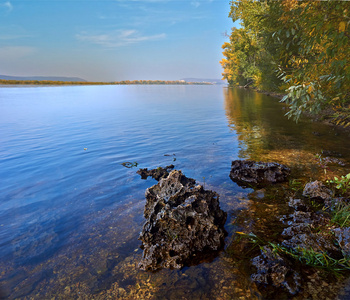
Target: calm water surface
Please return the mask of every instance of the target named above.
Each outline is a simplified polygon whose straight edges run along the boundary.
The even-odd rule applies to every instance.
[[[250,281],[248,273],[230,253],[229,247],[214,261],[179,270],[164,270],[154,273],[141,272],[136,267],[141,255],[140,244],[137,238],[143,224],[144,190],[157,182],[151,179],[142,181],[136,173],[137,168],[124,168],[122,162],[137,162],[139,168],[154,168],[171,164],[210,189],[219,191],[221,207],[228,212],[227,230],[231,233],[243,227],[264,231],[267,221],[256,221],[270,209],[276,214],[277,203],[257,203],[253,190],[240,188],[228,178],[231,161],[240,158],[276,161],[290,165],[298,178],[322,178],[326,175],[315,156],[325,150],[332,151],[340,155],[344,166],[337,164],[329,166],[329,172],[341,175],[349,171],[350,135],[327,126],[303,120],[298,125],[283,117],[284,107],[275,99],[250,91],[212,86],[85,86],[81,87],[22,87],[0,88],[0,296],[12,299],[78,299],[115,299],[226,299],[238,297],[259,298],[259,293]],[[247,225],[235,221],[245,213],[244,218],[252,220]],[[233,234],[229,234],[228,245]]]

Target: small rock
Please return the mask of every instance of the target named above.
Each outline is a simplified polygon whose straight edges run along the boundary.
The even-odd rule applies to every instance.
[[[292,237],[295,235],[302,233],[311,233],[311,229],[308,223],[302,223],[300,224],[296,224],[292,226],[288,227],[284,229],[281,235],[284,237]]]
[[[286,289],[292,295],[296,294],[299,290],[301,285],[300,282],[300,277],[298,273],[293,270],[293,266],[288,260],[273,252],[268,246],[264,246],[262,250],[260,255],[252,259],[252,264],[257,268],[257,272],[251,276],[252,280],[259,284],[268,284],[271,282],[273,286]]]
[[[231,180],[243,186],[262,186],[270,184],[279,183],[285,181],[290,173],[290,169],[284,165],[272,162],[258,162],[247,160],[236,160],[232,162],[230,176]]]
[[[288,203],[289,207],[291,207],[295,209],[295,210],[302,211],[306,212],[308,209],[304,202],[300,199],[290,199],[290,201]]]
[[[329,223],[329,219],[321,215],[315,213],[299,211],[296,211],[292,214],[288,216],[290,218],[284,217],[284,223],[286,223],[290,226],[283,230],[282,235],[285,239],[282,243],[283,246],[293,249],[297,251],[299,247],[300,248],[312,249],[316,251],[321,251],[325,252],[330,251],[337,251],[333,244],[333,240],[331,235],[325,233],[319,232],[313,233],[312,229]]]
[[[342,251],[344,256],[346,256],[350,257],[350,227],[345,227],[347,228],[339,228],[333,229],[336,239]]]
[[[149,176],[153,178],[158,181],[162,178],[166,178],[169,174],[169,171],[173,169],[174,169],[174,165],[169,165],[164,168],[160,167],[156,169],[154,169],[148,170],[147,168],[141,169],[139,169],[136,173],[140,175],[141,177],[141,179],[147,179]]]
[[[323,149],[321,153],[326,156],[338,157],[342,157],[342,154],[338,152],[334,151],[324,150]]]
[[[332,238],[328,235],[324,235],[320,233],[299,233],[284,241],[283,240],[282,245],[288,248],[298,251],[299,248],[308,249],[312,249],[317,252],[322,252],[326,253],[330,251],[337,251],[337,248],[333,244]]]
[[[345,162],[337,158],[331,157],[326,157],[324,158],[323,159],[323,163],[328,165],[332,164],[334,165],[345,166],[346,164]]]
[[[319,181],[315,180],[317,181],[310,182],[305,185],[305,187],[303,191],[303,195],[304,197],[317,198],[323,200],[323,201],[327,201],[331,200],[332,196],[332,191],[325,186],[321,181]]]

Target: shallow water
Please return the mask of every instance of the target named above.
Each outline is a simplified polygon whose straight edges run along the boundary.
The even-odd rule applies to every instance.
[[[303,180],[321,178],[331,174],[341,175],[349,171],[349,134],[325,125],[303,120],[297,124],[284,118],[284,106],[275,99],[251,91],[223,88],[219,86],[82,86],[76,87],[0,88],[0,294],[11,299],[19,298],[96,299],[118,298],[131,299],[225,299],[243,297],[248,299],[261,298],[260,294],[251,282],[246,268],[237,257],[237,251],[229,246],[233,234],[228,235],[226,249],[215,260],[179,270],[164,270],[154,273],[139,271],[136,265],[141,255],[138,235],[143,226],[144,190],[157,182],[151,179],[142,181],[136,173],[137,168],[124,168],[123,162],[137,162],[139,168],[154,168],[171,164],[210,189],[219,192],[221,207],[229,213],[226,225],[228,233],[249,228],[262,232],[278,232],[265,213],[271,216],[285,209],[282,199],[270,199],[238,186],[229,179],[231,161],[240,158],[275,161],[288,164],[293,168],[294,175]],[[344,165],[324,163],[322,150],[334,151]]]

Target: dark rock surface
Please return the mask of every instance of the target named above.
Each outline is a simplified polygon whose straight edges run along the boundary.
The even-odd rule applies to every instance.
[[[140,175],[141,177],[141,179],[147,179],[149,176],[153,178],[158,181],[162,178],[166,178],[169,174],[170,170],[174,169],[174,165],[169,165],[164,168],[160,167],[156,169],[154,169],[148,170],[147,168],[141,169],[139,169],[136,173]]]
[[[293,199],[293,198],[289,200],[288,205],[296,210],[306,212],[308,211],[308,207],[305,204],[301,199]]]
[[[186,264],[190,264],[194,257],[197,261],[202,255],[222,249],[226,232],[224,228],[227,214],[220,209],[219,204],[219,196],[216,192],[208,190],[204,190],[202,186],[196,184],[195,180],[184,176],[181,171],[174,170],[167,177],[160,180],[159,183],[146,190],[146,198],[147,202],[145,207],[144,214],[145,218],[147,219],[139,238],[143,244],[143,255],[139,267],[144,270],[156,270],[160,268],[181,268]]]
[[[323,150],[321,151],[322,155],[334,157],[342,157],[342,154],[338,152],[334,151],[327,150]]]
[[[331,230],[334,232],[337,243],[338,241],[339,246],[341,249],[344,256],[350,257],[350,228],[348,227],[344,228],[338,228]]]
[[[328,165],[335,165],[344,166],[347,164],[342,160],[337,158],[331,157],[325,157],[322,159],[322,163]]]
[[[320,199],[324,201],[329,201],[332,197],[332,191],[325,186],[321,181],[317,181],[310,182],[306,184],[303,191],[303,195],[304,197],[308,197],[316,199]]]
[[[319,181],[316,181],[307,183],[302,194],[306,198],[296,199],[290,198],[288,206],[294,210],[289,214],[281,216],[278,219],[286,226],[283,230],[278,240],[261,248],[261,254],[251,260],[252,264],[257,270],[251,277],[253,281],[262,286],[262,290],[268,285],[284,289],[293,295],[301,291],[305,292],[305,285],[300,278],[317,278],[318,270],[304,269],[300,267],[299,263],[306,264],[318,254],[336,260],[350,257],[350,228],[335,228],[336,225],[331,221],[332,211],[337,209],[336,206],[348,204],[347,199],[337,198],[333,198],[332,191]],[[328,209],[317,210],[317,207],[311,203],[318,203]],[[320,276],[319,282],[322,283],[322,287],[328,286]],[[311,265],[316,263],[311,261]],[[321,261],[317,262],[322,265]],[[316,283],[315,279],[311,280]]]
[[[271,284],[278,288],[283,288],[287,290],[290,294],[295,294],[299,291],[301,284],[301,280],[299,274],[293,270],[293,265],[287,260],[271,250],[267,245],[261,251],[260,255],[252,259],[252,265],[256,267],[257,272],[251,276],[252,280],[259,284],[265,284],[263,285]]]
[[[299,248],[309,249],[313,249],[318,252],[333,252],[338,250],[334,245],[333,238],[329,231],[317,231],[317,228],[323,227],[330,223],[330,219],[329,218],[317,213],[309,211],[303,201],[299,199],[291,199],[288,204],[296,210],[288,216],[282,216],[281,221],[289,226],[282,231],[282,236],[286,239],[282,241],[282,245],[297,252]]]
[[[235,182],[243,186],[265,186],[265,185],[277,183],[285,181],[290,173],[290,169],[287,167],[281,164],[270,162],[258,162],[247,160],[236,160],[232,162],[231,167],[230,178]]]
[[[280,235],[285,239],[279,244],[295,253],[299,253],[301,249],[314,250],[315,252],[332,253],[336,253],[340,250],[334,246],[334,238],[329,229],[320,231],[317,228],[328,228],[327,224],[329,224],[330,219],[322,214],[318,214],[310,210],[303,200],[299,199],[290,199],[288,205],[295,210],[293,213],[286,216],[282,216],[279,220],[287,226]],[[260,255],[252,259],[252,264],[257,268],[257,272],[251,276],[252,280],[259,284],[271,284],[276,287],[283,288],[291,294],[295,294],[299,292],[301,285],[301,278],[296,270],[290,257],[285,256],[278,253],[274,253],[270,246],[265,246],[262,250]]]

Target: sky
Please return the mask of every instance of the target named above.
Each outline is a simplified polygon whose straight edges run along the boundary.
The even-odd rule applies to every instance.
[[[229,0],[0,0],[0,74],[15,76],[59,76],[78,77],[91,81],[150,80],[177,80],[188,77],[220,79],[222,71],[219,61],[223,58],[221,45],[228,40],[224,33],[230,33],[233,22],[228,16],[230,8]]]

